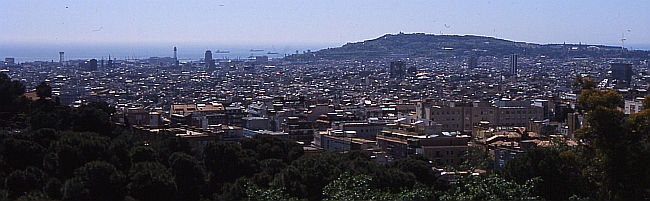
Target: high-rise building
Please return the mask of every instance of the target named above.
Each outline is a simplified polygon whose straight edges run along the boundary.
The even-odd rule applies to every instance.
[[[64,60],[65,62],[64,57],[64,52],[62,51],[60,52],[59,53],[59,63],[63,64]]]
[[[632,73],[633,75],[632,68],[632,64],[616,63],[612,63],[611,65],[612,79],[614,79],[618,81],[619,82],[623,82],[627,87],[631,83]]]
[[[177,57],[177,49],[174,45],[173,51],[174,67],[179,67],[179,61]]]
[[[179,66],[179,62],[177,56],[177,49],[174,45],[173,52],[174,66],[178,67]]]
[[[406,67],[405,62],[401,61],[395,61],[390,63],[389,71],[391,78],[403,78],[406,73]]]
[[[174,60],[177,60],[177,48],[175,47],[173,47],[173,56]]]
[[[412,65],[408,67],[407,75],[411,76],[415,76],[417,73],[417,67],[414,65]]]
[[[110,68],[112,67],[112,62],[110,54],[109,54],[107,63],[107,67]]]
[[[5,58],[5,64],[7,65],[11,65],[15,64],[15,58]]]
[[[84,66],[87,71],[96,71],[97,69],[98,64],[96,59],[91,59],[89,60],[85,62],[84,61]]]
[[[514,54],[512,54],[510,58],[510,74],[512,75],[516,75],[518,70],[518,55]]]
[[[472,57],[468,59],[468,65],[467,63],[469,69],[477,68],[478,66],[478,58],[476,57]]]
[[[205,60],[206,67],[210,68],[214,66],[214,60],[213,62],[212,52],[209,50],[208,49],[205,53],[205,55],[204,62]]]
[[[258,64],[266,64],[268,61],[268,56],[256,56],[255,58],[255,62]]]

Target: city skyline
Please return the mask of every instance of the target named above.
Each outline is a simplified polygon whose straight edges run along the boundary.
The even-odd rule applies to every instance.
[[[183,50],[179,52],[180,57],[177,57],[176,46],[170,46],[167,44],[154,44],[140,45],[136,44],[126,45],[116,45],[104,44],[100,45],[86,44],[37,45],[18,45],[0,46],[0,57],[13,58],[18,62],[43,61],[54,61],[56,58],[53,52],[62,51],[71,53],[69,58],[73,60],[84,60],[94,58],[98,59],[107,57],[112,54],[114,59],[143,59],[153,57],[171,57],[189,61],[203,60],[205,56],[205,51],[215,50],[214,59],[249,59],[258,56],[269,56],[269,58],[282,58],[296,53],[315,52],[321,50],[327,51],[331,49],[335,49],[344,46],[322,46],[314,45],[310,46],[306,45],[299,46],[281,45],[236,45],[226,46],[211,44],[193,44],[191,43],[177,46]],[[470,35],[441,35],[421,33],[389,33],[379,37],[359,42],[353,44],[362,44],[388,36],[401,35],[423,35],[442,37],[476,37],[488,39],[501,40],[518,43],[517,41],[486,36]],[[572,43],[564,43],[567,45],[593,45],[602,46],[598,44]],[[633,50],[650,50],[650,47],[638,49],[632,48],[626,46],[626,49]],[[546,44],[530,43],[526,42],[527,44],[548,45],[564,45],[562,44]],[[605,45],[602,47],[607,47],[620,48],[620,46],[612,45]],[[171,47],[174,53],[170,52]]]
[[[166,1],[146,2],[106,2],[48,1],[8,2],[3,5],[4,20],[0,24],[5,29],[0,35],[0,44],[22,45],[39,44],[91,44],[144,45],[215,44],[224,46],[239,45],[308,45],[326,48],[369,39],[388,33],[404,32],[409,33],[421,32],[426,33],[460,35],[480,35],[536,43],[575,43],[613,45],[620,46],[622,37],[626,39],[625,46],[635,49],[647,49],[650,44],[649,27],[645,26],[650,18],[650,14],[646,13],[650,5],[642,0],[622,3],[605,1],[556,1],[534,2],[500,1],[456,2],[447,1],[431,2],[385,2],[379,3],[366,1],[350,2],[331,2],[319,1],[307,3],[296,1],[270,2],[262,1],[233,2],[229,1],[199,1],[186,2]]]
[[[573,0],[526,1],[508,0],[454,1],[379,1],[157,0],[126,1],[32,0],[0,3],[0,173],[0,200],[74,201],[79,200],[204,201],[239,200],[650,200],[650,164],[650,34],[650,3],[636,0],[625,2]]]

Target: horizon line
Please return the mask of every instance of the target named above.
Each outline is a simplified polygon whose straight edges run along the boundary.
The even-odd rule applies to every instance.
[[[380,38],[387,35],[397,35],[401,34],[412,35],[421,34],[439,36],[475,36],[506,40],[514,42],[518,42],[538,44],[575,44],[582,43],[582,41],[574,42],[569,41],[543,42],[520,40],[507,38],[484,34],[470,33],[458,33],[442,34],[422,32],[400,32],[395,33],[391,32],[380,34],[374,37],[356,40],[342,41],[311,41],[281,42],[263,41],[253,42],[255,41],[247,42],[239,42],[209,41],[92,41],[90,42],[78,41],[16,41],[8,40],[0,41],[0,44],[17,44],[15,43],[24,44],[106,44],[110,43],[123,44],[202,44],[238,45],[272,45],[276,44],[285,45],[316,45],[329,44],[344,43],[342,44],[361,42]],[[594,43],[585,42],[584,44],[599,45],[608,43],[605,42],[592,42]],[[631,43],[629,44],[646,45],[650,45],[650,43]],[[620,44],[615,45],[609,45],[612,46],[620,46]]]

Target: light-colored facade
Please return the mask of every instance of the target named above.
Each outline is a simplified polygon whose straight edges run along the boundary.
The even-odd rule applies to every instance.
[[[492,125],[503,126],[528,126],[529,120],[542,120],[544,115],[543,108],[531,105],[525,106],[500,106],[493,105],[487,102],[457,103],[453,103],[441,104],[443,106],[427,104],[420,104],[416,113],[419,117],[431,120],[442,125],[442,131],[471,131],[473,127],[482,122],[488,122]]]

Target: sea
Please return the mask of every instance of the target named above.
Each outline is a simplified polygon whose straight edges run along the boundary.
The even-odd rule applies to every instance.
[[[17,63],[37,61],[59,61],[59,52],[64,52],[64,60],[108,59],[109,55],[112,59],[144,59],[152,57],[173,57],[173,46],[177,47],[177,56],[179,60],[189,61],[203,59],[206,50],[211,50],[214,59],[242,59],[253,58],[256,56],[267,56],[270,58],[281,58],[287,55],[311,51],[315,51],[331,47],[338,47],[338,44],[291,45],[219,45],[197,44],[179,44],[175,45],[167,44],[123,44],[119,45],[107,44],[66,44],[54,45],[48,44],[44,45],[26,44],[0,44],[0,60],[4,60],[4,58],[14,58]],[[650,44],[632,44],[625,47],[635,50],[650,50]]]
[[[44,45],[24,44],[0,44],[0,59],[9,58],[14,58],[17,63],[37,61],[59,61],[59,52],[64,52],[64,60],[93,59],[108,59],[109,55],[112,59],[144,59],[152,57],[173,57],[173,48],[177,47],[177,56],[179,60],[199,60],[204,58],[206,50],[211,50],[214,59],[242,59],[253,58],[256,56],[267,56],[270,58],[281,58],[287,55],[311,51],[315,51],[326,48],[337,46],[324,44],[312,45],[216,45],[194,44],[185,45],[181,44],[176,45],[160,44],[133,45],[129,44],[118,45],[104,44],[81,44]]]

